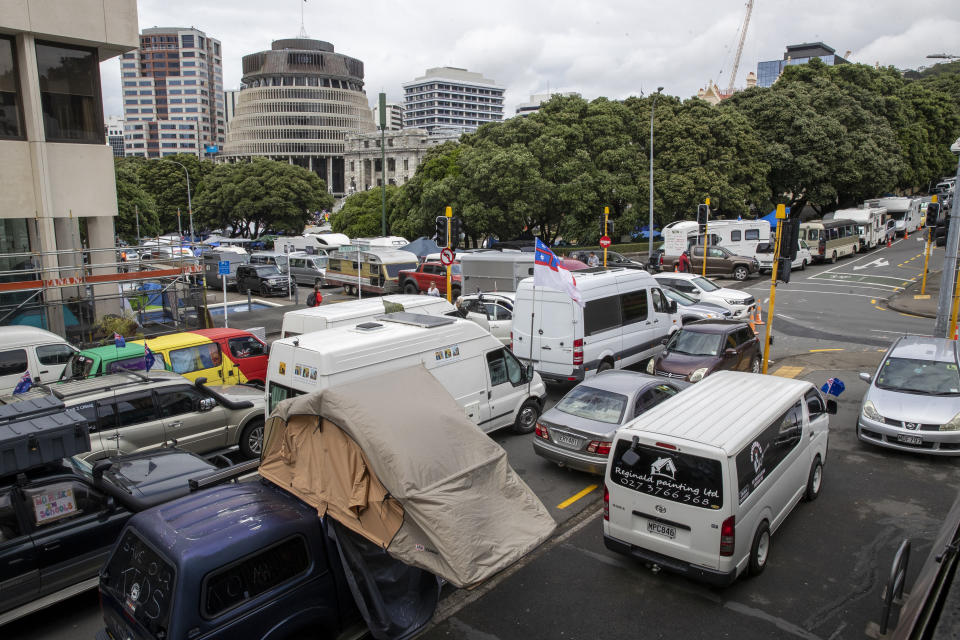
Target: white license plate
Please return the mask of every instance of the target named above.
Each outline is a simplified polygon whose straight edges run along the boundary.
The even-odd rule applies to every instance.
[[[575,448],[579,448],[581,444],[581,439],[574,437],[561,434],[555,434],[554,438],[557,443],[567,447]]]
[[[647,528],[648,532],[671,539],[676,538],[676,527],[669,526],[653,521],[647,521]]]
[[[917,445],[922,445],[923,441],[921,437],[908,435],[897,434],[897,440],[906,444]]]

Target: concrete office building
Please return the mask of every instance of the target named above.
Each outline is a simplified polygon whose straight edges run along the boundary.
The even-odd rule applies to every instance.
[[[122,117],[113,115],[108,117],[105,123],[105,132],[107,143],[111,147],[114,157],[124,157],[124,122]]]
[[[400,130],[387,130],[383,136],[385,141],[386,179],[388,185],[402,185],[414,176],[417,168],[422,162],[429,148],[450,140],[457,140],[459,133],[447,134],[441,133],[431,135],[426,129],[408,128]],[[344,157],[346,174],[347,194],[370,189],[382,185],[381,165],[382,160],[381,147],[381,132],[376,132],[354,135],[347,138]]]
[[[274,40],[270,49],[244,56],[241,85],[224,150],[218,161],[237,162],[262,157],[290,163],[309,169],[325,180],[331,193],[341,195],[345,193],[344,166],[345,140],[352,134],[372,132],[376,130],[364,88],[364,66],[360,60],[335,52],[332,43],[306,38]]]
[[[503,120],[504,87],[499,86],[492,80],[461,68],[442,67],[428,69],[425,75],[403,84],[404,92],[404,127],[424,128],[431,132],[438,129],[465,132],[475,131],[479,126],[488,122],[498,122]]]
[[[396,103],[386,103],[386,131],[399,130],[403,128],[403,106]],[[378,129],[380,125],[379,109],[379,105],[371,108],[374,122]]]
[[[515,115],[525,116],[538,111],[543,104],[555,96],[574,97],[580,97],[580,94],[576,92],[551,92],[553,93],[531,94],[529,102],[518,104],[515,109]]]
[[[762,61],[758,63],[756,78],[756,85],[762,87],[768,87],[773,84],[788,65],[807,64],[812,58],[819,58],[827,65],[847,64],[849,61],[836,54],[835,50],[821,42],[788,45],[782,60]]]
[[[125,126],[125,154],[153,158],[182,153],[194,154],[200,157],[211,157],[224,146],[226,128],[224,115],[221,42],[194,28],[157,27],[142,30],[139,48],[122,56],[121,65]]]
[[[226,90],[224,93],[224,115],[228,133],[229,131],[230,121],[232,120],[236,112],[236,106],[239,95],[239,90]]]
[[[0,194],[0,271],[8,272],[0,302],[2,324],[38,324],[62,335],[68,335],[66,318],[75,316],[65,302],[79,294],[79,287],[64,285],[84,277],[80,260],[81,238],[85,236],[88,249],[115,249],[114,219],[118,211],[112,149],[106,144],[100,78],[100,63],[137,47],[137,8],[135,0],[72,0],[56,4],[43,0],[0,1],[0,164],[4,182]],[[120,311],[118,302],[96,302],[95,316]],[[30,290],[10,291],[19,283],[37,282]],[[107,269],[91,268],[93,275],[107,275]]]

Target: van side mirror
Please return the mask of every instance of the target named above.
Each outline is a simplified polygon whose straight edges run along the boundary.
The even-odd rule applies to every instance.
[[[525,371],[526,379],[531,381],[534,375],[534,368],[532,364],[527,364]]]
[[[838,405],[836,400],[832,399],[829,399],[826,401],[827,413],[831,415],[836,415],[838,410]]]
[[[860,372],[859,374],[859,378],[864,381],[868,383],[872,383],[872,375],[869,373],[864,372]]]
[[[675,300],[671,300],[670,299],[668,308],[670,313],[677,313],[678,309],[678,305],[676,301]]]

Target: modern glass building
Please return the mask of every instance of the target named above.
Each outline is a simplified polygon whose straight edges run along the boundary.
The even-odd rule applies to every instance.
[[[782,60],[762,61],[758,63],[757,72],[757,86],[764,87],[769,87],[775,82],[786,66],[805,64],[814,58],[818,58],[827,65],[847,64],[849,61],[836,54],[835,50],[821,42],[806,43],[787,46]]]

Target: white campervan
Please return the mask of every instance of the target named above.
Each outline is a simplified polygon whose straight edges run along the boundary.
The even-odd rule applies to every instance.
[[[0,373],[0,394],[9,394],[14,390],[24,374],[29,374],[33,383],[43,383],[54,382],[58,380],[70,358],[78,350],[59,335],[46,330],[30,326],[12,325],[0,327],[0,361],[5,365]]]
[[[350,245],[350,238],[343,233],[322,233],[318,234],[310,233],[299,236],[278,236],[274,242],[274,249],[283,253],[304,252],[311,252],[315,254],[324,255],[342,246]]]
[[[516,293],[513,313],[512,346],[514,353],[525,362],[531,362],[544,379],[562,382],[583,380],[587,376],[612,368],[622,368],[654,356],[662,349],[663,340],[683,325],[675,302],[665,296],[656,280],[644,270],[615,268],[600,272],[577,272],[576,282],[585,306],[581,308],[567,293],[544,287],[534,287],[533,278],[521,282]]]
[[[886,229],[884,220],[887,212],[884,207],[874,207],[868,205],[862,208],[841,209],[823,216],[823,220],[849,220],[857,223],[860,240],[861,248],[869,250],[885,243]]]
[[[770,243],[771,231],[770,224],[763,220],[716,220],[709,223],[707,229],[710,246],[719,246],[727,249],[736,256],[757,257],[757,244]],[[698,224],[693,221],[679,221],[667,225],[663,230],[665,256],[678,256],[692,246],[703,243],[703,239],[698,232]]]
[[[605,545],[610,549],[642,560],[652,565],[720,586],[730,585],[741,573],[759,574],[765,567],[770,553],[770,538],[801,499],[814,500],[820,491],[829,435],[829,413],[836,412],[836,401],[825,401],[810,382],[742,372],[720,371],[653,408],[617,430],[606,466],[603,529]],[[739,402],[745,388],[763,402]]]
[[[271,345],[267,377],[268,411],[287,398],[346,383],[362,386],[370,377],[416,365],[424,365],[463,407],[466,416],[487,433],[510,425],[519,433],[533,432],[547,392],[541,378],[532,368],[524,367],[506,347],[478,324],[459,318],[399,312],[380,316],[374,320],[278,340]],[[377,402],[378,390],[372,386],[369,390],[370,403]],[[418,398],[424,405],[424,411],[429,411],[431,398]]]
[[[874,200],[868,200],[864,205],[870,207],[880,207],[885,208],[888,216],[896,221],[896,235],[904,235],[904,233],[913,233],[921,227],[920,199],[907,197],[886,197]]]
[[[346,325],[354,325],[367,321],[373,320],[375,316],[399,309],[389,308],[393,305],[400,305],[404,311],[434,315],[444,315],[456,309],[448,300],[436,296],[398,294],[306,308],[287,312],[283,316],[281,337],[285,338]]]

